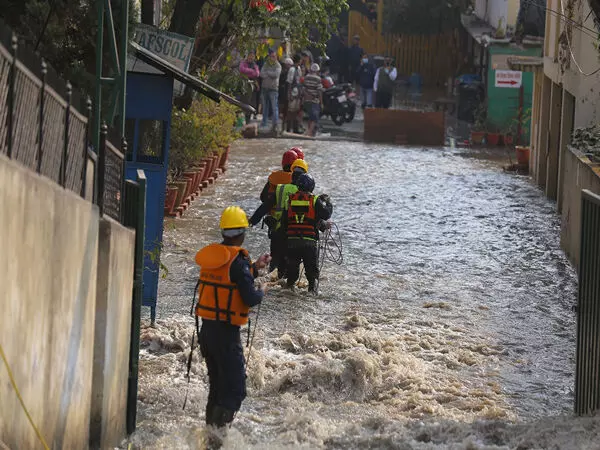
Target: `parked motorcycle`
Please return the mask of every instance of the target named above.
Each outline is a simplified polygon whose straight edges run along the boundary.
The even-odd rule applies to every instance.
[[[321,116],[329,116],[334,123],[339,126],[343,125],[343,123],[352,121],[355,115],[356,107],[355,99],[356,95],[350,83],[342,83],[344,84],[335,85],[327,89],[323,93],[323,109],[321,112]]]

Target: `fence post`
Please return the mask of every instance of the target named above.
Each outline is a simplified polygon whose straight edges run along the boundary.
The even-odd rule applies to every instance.
[[[66,179],[68,159],[69,130],[70,126],[70,113],[71,103],[72,87],[69,81],[66,85],[66,103],[67,101],[65,116],[65,120],[63,150],[63,154],[61,160],[61,186],[66,188]]]
[[[13,32],[11,42],[11,49],[12,59],[9,74],[9,87],[7,99],[8,99],[8,125],[7,136],[8,140],[7,157],[12,158],[13,145],[14,141],[14,95],[15,85],[16,69],[17,53],[18,41],[17,37]]]
[[[87,96],[86,101],[86,131],[84,140],[83,151],[83,162],[82,181],[82,185],[80,193],[82,198],[85,198],[86,194],[87,174],[88,152],[88,148],[90,141],[90,130],[91,114],[92,104],[91,100],[89,96]],[[92,200],[93,202],[93,195]]]
[[[37,174],[41,173],[42,160],[43,156],[43,134],[44,118],[45,96],[47,65],[44,59],[42,59],[41,66],[41,82],[42,82],[40,94],[39,122],[38,146],[37,165]]]
[[[104,207],[105,174],[106,152],[106,144],[108,128],[105,122],[103,121],[100,132],[100,138],[98,152],[98,160],[96,172],[97,186],[97,204],[99,207],[100,216],[102,216]]]
[[[121,151],[123,155],[123,158],[121,162],[121,177],[120,200],[120,206],[119,208],[120,216],[119,218],[121,223],[124,223],[125,192],[126,170],[126,163],[128,144],[126,139],[123,135],[121,142]]]

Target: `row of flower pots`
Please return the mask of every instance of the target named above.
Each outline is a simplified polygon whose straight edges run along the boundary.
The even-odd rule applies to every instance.
[[[165,198],[164,215],[171,217],[178,217],[182,215],[190,205],[192,201],[200,195],[202,191],[215,182],[219,175],[225,172],[230,150],[230,147],[226,147],[221,153],[215,152],[201,159],[195,164],[191,166],[175,181],[167,185]]]
[[[471,141],[472,145],[483,145],[485,141],[485,143],[491,146],[495,146],[503,144],[508,146],[512,146],[514,142],[513,136],[509,134],[505,134],[489,132],[481,131],[471,131]]]

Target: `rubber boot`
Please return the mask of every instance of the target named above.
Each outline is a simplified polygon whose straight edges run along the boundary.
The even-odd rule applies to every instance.
[[[225,408],[217,404],[212,410],[211,419],[213,425],[219,428],[224,427],[229,424],[233,421],[235,415],[235,411]]]

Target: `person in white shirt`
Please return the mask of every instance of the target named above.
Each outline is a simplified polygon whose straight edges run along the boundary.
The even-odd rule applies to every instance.
[[[394,84],[397,77],[397,72],[396,68],[392,66],[392,62],[390,57],[386,57],[384,61],[384,65],[377,70],[375,75],[373,89],[375,93],[375,108],[388,108],[390,107],[394,89]]]

